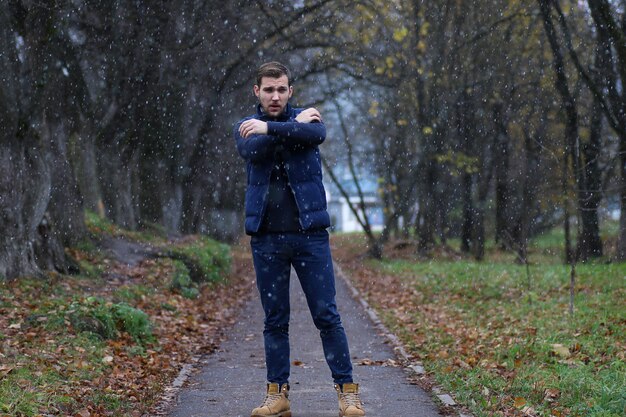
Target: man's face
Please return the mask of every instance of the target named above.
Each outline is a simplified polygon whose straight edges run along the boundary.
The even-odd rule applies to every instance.
[[[262,77],[260,86],[254,85],[254,92],[258,99],[265,113],[272,117],[278,117],[283,111],[288,101],[292,94],[293,90],[289,84],[287,76],[284,75],[279,78],[266,77]]]

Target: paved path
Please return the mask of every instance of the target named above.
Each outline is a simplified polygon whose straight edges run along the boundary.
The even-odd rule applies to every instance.
[[[263,315],[258,297],[254,297],[245,306],[230,333],[230,338],[223,343],[219,351],[208,357],[201,370],[193,375],[179,394],[169,413],[170,417],[249,417],[251,410],[260,404],[264,396],[265,370],[262,335],[262,319]],[[348,288],[343,280],[337,276],[337,302],[348,337],[353,360],[355,381],[360,383],[362,397],[368,417],[434,417],[440,415],[430,396],[418,387],[407,382],[405,372],[399,367],[375,365],[358,365],[366,359],[378,364],[395,358],[393,351],[376,329],[363,309],[351,296]],[[290,397],[293,417],[336,417],[338,413],[337,400],[329,370],[324,360],[319,334],[312,322],[297,277],[292,273],[291,282],[291,361],[298,361],[298,366],[292,365],[290,382],[291,386]]]

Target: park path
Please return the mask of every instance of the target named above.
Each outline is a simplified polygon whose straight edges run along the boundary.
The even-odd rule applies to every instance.
[[[244,306],[226,341],[222,344],[219,350],[206,358],[198,372],[194,373],[179,392],[169,411],[169,417],[248,417],[251,410],[261,403],[264,393],[265,372],[262,332],[263,314],[258,297],[253,297]],[[387,340],[372,322],[360,303],[353,299],[349,287],[339,275],[336,284],[339,310],[347,333],[354,365],[354,380],[359,383],[368,417],[434,417],[440,415],[431,397],[417,386],[409,383],[404,368],[392,366],[397,358]],[[292,367],[290,382],[291,386],[290,397],[293,417],[336,417],[338,413],[337,400],[329,370],[324,360],[319,333],[312,323],[297,277],[292,272],[291,283],[291,316],[290,331]]]

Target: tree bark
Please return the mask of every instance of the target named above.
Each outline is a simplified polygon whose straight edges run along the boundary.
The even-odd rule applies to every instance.
[[[3,214],[0,226],[3,234],[0,245],[0,274],[10,278],[39,273],[41,268],[50,268],[66,273],[69,269],[62,244],[75,242],[81,238],[84,230],[80,199],[76,200],[76,182],[68,160],[67,143],[68,129],[65,123],[69,116],[68,107],[75,106],[82,99],[73,78],[65,76],[74,73],[73,62],[63,39],[62,22],[58,21],[57,8],[45,9],[37,5],[21,2],[13,2],[0,10],[0,40],[4,57],[0,61],[0,69],[7,83],[0,85],[0,109],[1,119],[0,204]],[[17,35],[21,37],[22,49],[16,46]]]
[[[602,61],[599,80],[594,80],[580,62],[577,52],[573,48],[571,37],[562,11],[556,2],[554,6],[559,14],[559,20],[570,56],[578,72],[591,91],[596,102],[601,108],[609,124],[619,137],[620,207],[620,227],[617,248],[615,256],[618,260],[626,260],[626,120],[626,103],[624,90],[621,85],[626,77],[626,36],[624,32],[624,21],[621,28],[613,16],[611,6],[607,0],[589,0],[587,1],[596,29],[599,43],[598,50],[598,58]],[[585,243],[596,247],[582,248],[581,254],[598,252],[599,246],[594,236],[595,230],[594,219],[584,214],[580,217],[588,223],[586,233],[590,234]],[[616,57],[612,56],[614,50]]]
[[[584,261],[592,257],[600,257],[603,253],[603,247],[600,235],[598,212],[599,207],[602,197],[602,180],[598,162],[600,155],[601,148],[602,116],[602,110],[595,99],[592,111],[590,129],[590,136],[588,141],[583,143],[582,150],[584,165],[584,174],[585,183],[582,190],[581,235],[578,241],[578,255],[580,260]]]
[[[202,202],[206,201],[204,180],[210,171],[207,152],[208,142],[207,138],[208,132],[200,132],[199,139],[190,161],[190,173],[186,178],[184,183],[183,204],[183,216],[180,230],[184,233],[204,233],[207,226],[204,221],[207,216],[207,205]]]
[[[522,209],[520,213],[519,228],[519,236],[517,248],[518,259],[520,263],[527,264],[528,260],[528,243],[531,233],[535,211],[536,198],[538,186],[536,176],[540,168],[540,151],[543,141],[543,134],[540,130],[533,139],[530,132],[524,130],[525,141],[524,170],[524,180],[522,196]]]
[[[474,226],[472,240],[472,253],[475,259],[479,261],[483,261],[485,254],[485,214],[493,169],[493,163],[489,160],[490,156],[485,148],[482,148],[479,154],[480,171],[477,173],[476,200],[474,218]],[[489,147],[486,143],[484,147]]]
[[[583,200],[584,196],[583,192],[585,183],[580,165],[580,139],[578,133],[578,114],[574,97],[571,93],[567,81],[564,61],[560,46],[557,39],[556,32],[551,16],[551,8],[549,0],[538,0],[543,18],[544,28],[553,53],[554,60],[555,86],[561,97],[563,108],[565,115],[565,130],[564,134],[565,144],[563,178],[564,184],[563,197],[567,200],[567,183],[568,167],[571,161],[574,177],[576,182],[577,210],[581,219],[583,210],[581,204]],[[566,259],[570,260],[574,253],[566,248]],[[566,219],[566,232],[569,236],[569,219]],[[568,235],[565,242],[569,241]],[[623,203],[626,204],[626,198]]]
[[[50,216],[44,228],[46,235],[55,235],[59,238],[61,246],[72,246],[84,239],[86,232],[83,201],[70,159],[67,147],[69,137],[67,123],[62,113],[56,115],[44,117],[42,124],[42,139],[49,144],[49,151],[47,155],[48,164],[51,168],[52,184],[49,204],[47,209]],[[53,253],[54,263],[58,263],[59,254]],[[56,244],[46,244],[51,248],[57,246]]]
[[[22,135],[17,141],[15,137],[3,137],[0,146],[0,210],[3,214],[0,218],[0,253],[0,279],[12,279],[29,275],[38,275],[40,271],[35,258],[34,243],[37,232],[37,227],[42,219],[49,200],[51,185],[50,171],[45,161],[44,153],[36,145],[36,141]],[[4,131],[9,130],[6,125]]]
[[[77,180],[80,193],[83,199],[83,207],[97,213],[101,216],[105,215],[100,188],[97,158],[97,151],[94,133],[91,123],[84,115],[81,115],[80,127],[77,132],[70,137],[69,156],[70,160],[73,161],[74,171],[74,175]]]
[[[462,209],[463,217],[461,231],[461,251],[465,253],[469,253],[471,249],[474,231],[474,210],[472,198],[472,191],[473,185],[472,174],[468,173],[464,173],[462,177],[461,194],[462,192],[463,210]]]
[[[505,249],[511,246],[509,239],[511,235],[511,215],[508,204],[510,196],[510,190],[508,177],[509,171],[509,138],[506,125],[503,119],[503,102],[496,102],[493,108],[493,118],[495,125],[495,131],[496,137],[494,151],[498,158],[493,158],[495,175],[495,235],[495,241],[501,245]]]
[[[107,217],[120,226],[134,231],[137,227],[136,207],[133,196],[133,184],[134,178],[137,174],[137,157],[134,152],[130,151],[124,152],[113,144],[109,143],[101,147],[98,157],[98,169],[100,173],[100,183],[103,195],[103,201]]]
[[[467,253],[471,251],[474,235],[474,228],[475,224],[473,198],[474,173],[470,166],[462,166],[458,168],[462,170],[461,177],[462,211],[463,217],[461,229],[461,251]],[[474,146],[471,132],[470,101],[469,97],[464,88],[456,104],[456,120],[457,124],[456,128],[460,143],[460,151],[463,156],[468,159],[474,156]]]
[[[434,188],[437,180],[437,169],[432,154],[424,157],[423,166],[423,179],[420,189],[421,193],[420,198],[420,222],[418,222],[418,252],[424,254],[430,251],[435,244],[436,220],[437,222],[436,209],[436,205],[434,200],[435,192]]]
[[[483,261],[485,254],[485,220],[484,222],[485,214],[485,201],[479,198],[478,202],[475,209],[473,229],[472,254],[477,261]]]

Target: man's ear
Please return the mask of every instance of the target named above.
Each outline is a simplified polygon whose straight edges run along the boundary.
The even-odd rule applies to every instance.
[[[289,88],[289,98],[291,98],[293,93],[293,86],[290,85]]]
[[[256,97],[259,98],[259,96],[260,90],[258,85],[254,85],[253,90]]]

